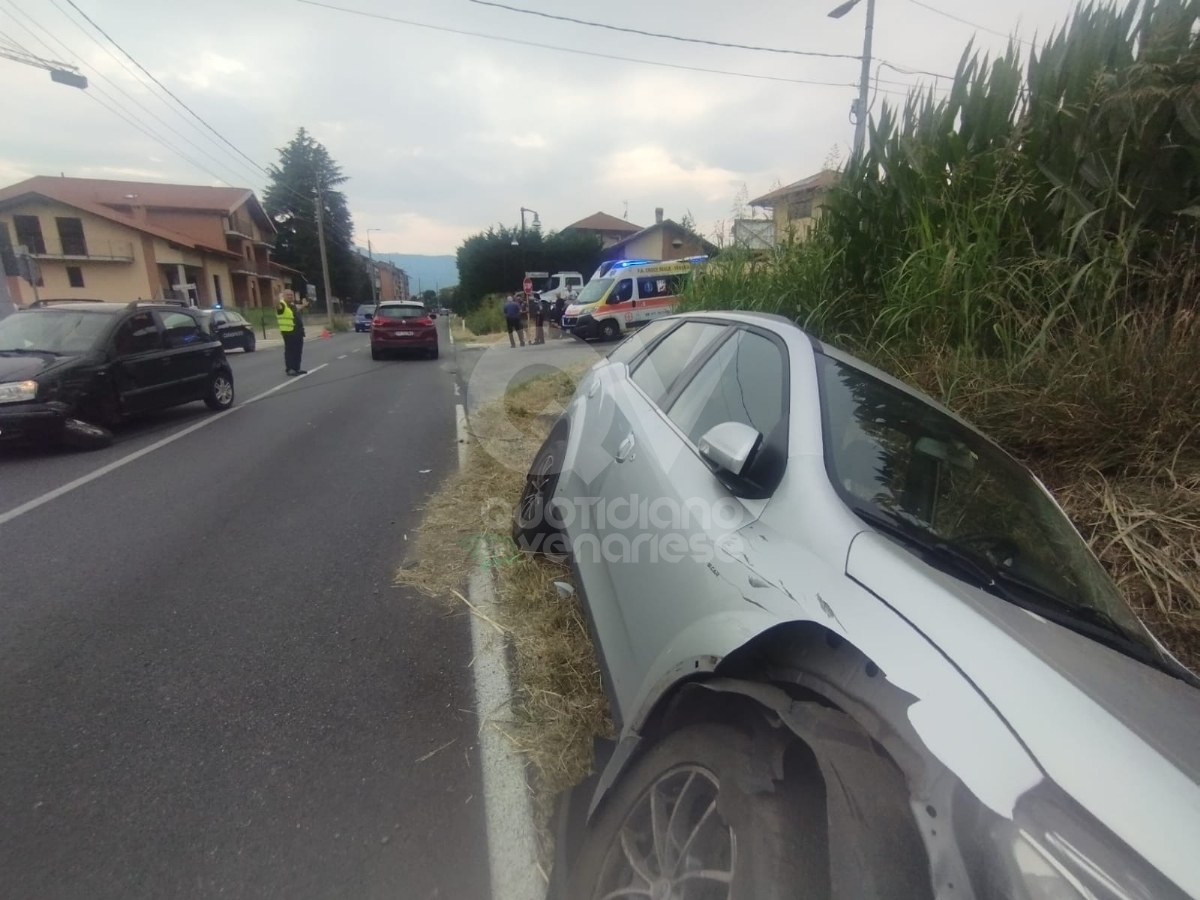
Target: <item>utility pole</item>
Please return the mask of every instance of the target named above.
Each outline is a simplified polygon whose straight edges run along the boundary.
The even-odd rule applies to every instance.
[[[854,108],[855,114],[855,130],[854,153],[857,157],[864,148],[869,101],[870,70],[872,59],[872,46],[875,0],[866,0],[866,19],[859,89],[859,96]],[[861,0],[848,0],[827,14],[832,18],[840,18],[854,8]]]
[[[331,334],[334,329],[333,301],[324,234],[323,195],[319,180],[316,190],[316,221],[318,233],[319,250],[321,258],[322,271],[329,327]]]
[[[375,305],[378,306],[380,301],[378,280],[373,261],[373,252],[370,237],[371,232],[380,230],[382,229],[367,229],[366,232],[368,244],[368,252],[371,263],[371,268],[370,275],[372,287],[372,294]]]

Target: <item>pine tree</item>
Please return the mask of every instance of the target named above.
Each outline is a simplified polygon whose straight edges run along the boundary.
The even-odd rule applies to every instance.
[[[315,201],[318,184],[322,190],[324,200],[325,236],[332,290],[335,297],[350,298],[354,295],[355,279],[352,244],[353,224],[344,193],[334,189],[348,180],[324,146],[301,127],[291,141],[279,150],[279,163],[271,167],[270,180],[264,196],[264,207],[276,224],[279,238],[272,258],[304,273],[306,280],[316,285],[321,305],[325,303],[316,221]]]

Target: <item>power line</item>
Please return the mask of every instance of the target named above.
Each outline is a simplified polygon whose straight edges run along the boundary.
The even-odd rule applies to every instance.
[[[193,142],[193,139],[181,132],[128,92],[119,83],[100,75],[130,100],[172,133],[202,153],[215,163],[235,172],[239,171],[222,158],[215,156],[202,146]],[[128,66],[105,45],[69,15],[65,9],[54,0],[49,0],[68,21],[119,65],[139,85],[145,84]],[[173,106],[150,90],[150,95],[162,101],[164,105],[192,127],[197,127]],[[235,158],[238,165],[244,167],[246,164]],[[254,179],[261,177],[255,170]]]
[[[141,71],[178,104],[186,110],[218,138],[251,164],[257,169],[265,174],[270,174],[252,158],[243,152],[164,85],[150,72],[143,66],[127,51],[72,0],[66,0],[92,27],[108,40]]]
[[[199,169],[225,184],[230,185],[229,181],[205,166],[198,163],[190,156],[150,129],[148,125],[137,120],[137,116],[121,104],[118,99],[93,82],[92,87],[124,114],[120,117],[157,142]],[[194,150],[199,151],[218,165],[228,167],[227,163],[213,156],[173,128],[150,110],[121,86],[93,67],[94,73],[100,78],[154,118],[175,134]],[[82,58],[52,32],[26,12],[16,7],[8,0],[3,1],[14,8],[23,16],[56,43],[72,58],[82,63]],[[23,25],[40,43],[53,53],[53,49],[44,41],[27,27]]]
[[[294,0],[299,3],[348,14],[447,33],[591,57],[682,70],[785,83],[843,88],[857,86],[853,83],[843,82],[829,82],[733,71],[648,60],[565,47],[549,44],[429,24],[367,11],[338,6],[314,0]]]
[[[921,0],[908,0],[913,4],[944,17],[984,32],[1020,43],[1032,47],[1036,45],[1032,42],[1021,38],[1014,34],[1007,34],[978,24],[927,4]]]
[[[592,21],[513,6],[491,0],[467,0],[478,5],[492,7],[516,13],[596,28],[681,42],[770,53],[814,57],[860,60],[861,56],[852,54],[832,53],[750,45],[674,35]]]

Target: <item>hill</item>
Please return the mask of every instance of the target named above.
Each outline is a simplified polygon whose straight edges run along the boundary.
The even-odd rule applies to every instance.
[[[374,258],[388,261],[402,268],[409,275],[411,291],[417,292],[419,284],[421,289],[452,286],[457,284],[459,279],[455,255],[428,255],[393,253],[376,253]]]

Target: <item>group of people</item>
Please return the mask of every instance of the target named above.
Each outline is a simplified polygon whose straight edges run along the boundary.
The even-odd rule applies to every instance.
[[[557,330],[556,337],[562,338],[562,320],[565,310],[577,297],[573,291],[557,291],[552,300],[536,292],[528,293],[522,291],[508,295],[503,307],[510,346],[516,348],[518,339],[522,347],[526,346],[530,319],[534,325],[534,335],[528,342],[532,344],[543,344],[545,340],[545,328],[548,323]]]

